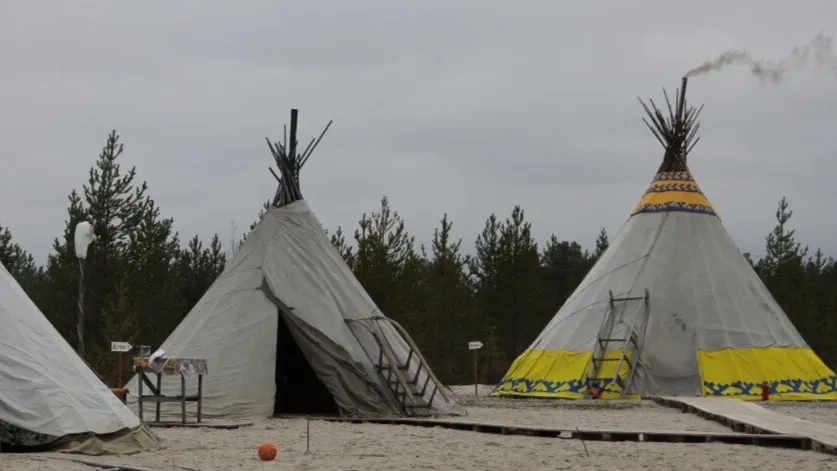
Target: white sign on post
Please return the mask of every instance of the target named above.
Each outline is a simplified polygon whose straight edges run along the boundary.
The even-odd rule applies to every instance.
[[[481,341],[472,341],[468,343],[468,349],[471,350],[477,350],[481,349],[484,345]]]
[[[111,351],[114,352],[125,353],[130,351],[134,348],[130,343],[126,342],[122,342],[112,341],[111,344]]]

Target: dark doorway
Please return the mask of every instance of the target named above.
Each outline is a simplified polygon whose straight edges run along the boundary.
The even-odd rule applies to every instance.
[[[331,394],[313,370],[293,336],[281,312],[278,317],[277,352],[275,377],[276,387],[274,414],[279,415],[292,415],[297,414],[338,416],[338,408]]]

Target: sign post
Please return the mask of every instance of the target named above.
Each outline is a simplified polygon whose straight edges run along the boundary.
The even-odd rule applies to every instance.
[[[475,393],[473,397],[478,398],[478,351],[485,345],[480,341],[470,341],[468,344],[468,349],[473,351],[473,361],[474,383],[474,389]]]
[[[118,387],[122,389],[123,381],[122,354],[129,352],[134,348],[130,343],[126,342],[112,341],[111,344],[111,351],[118,354],[118,364],[119,382]]]

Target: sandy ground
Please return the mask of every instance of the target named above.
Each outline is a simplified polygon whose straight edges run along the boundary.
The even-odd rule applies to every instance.
[[[486,397],[492,390],[491,386],[483,385],[479,388],[479,397],[474,398],[474,387],[470,386],[455,386],[451,388],[468,410],[468,416],[451,419],[472,422],[555,428],[570,430],[578,428],[584,430],[691,431],[733,433],[728,427],[672,408],[661,406],[651,401],[601,401],[522,399],[494,398]]]
[[[743,469],[773,469],[777,463],[792,462],[796,469],[816,470],[837,469],[837,458],[814,452],[716,444],[684,444],[617,442],[589,442],[531,437],[503,436],[434,428],[386,425],[333,423],[300,419],[266,419],[251,426],[233,430],[187,429],[154,429],[167,443],[168,449],[131,456],[98,460],[147,468],[154,471],[273,470],[430,470],[569,469],[671,470],[687,467],[692,470]],[[470,412],[470,417],[459,419],[495,423],[534,423],[557,428],[598,428],[730,431],[718,424],[642,401],[628,401],[601,406],[603,400],[594,405],[582,402],[507,400],[473,396],[473,387],[454,387]],[[56,458],[55,454],[21,455],[0,455],[0,470],[88,471],[99,468],[73,464]],[[255,451],[261,442],[275,443],[280,451],[276,461],[264,463],[258,461]],[[306,452],[306,428],[310,427],[310,451]],[[483,397],[491,388],[485,387],[479,390]],[[809,404],[793,404],[798,411]]]
[[[837,403],[824,401],[822,402],[795,402],[773,401],[759,402],[758,404],[775,412],[784,414],[806,420],[824,423],[837,426]]]
[[[481,434],[472,432],[402,426],[357,425],[311,421],[310,452],[306,454],[306,421],[302,419],[269,419],[250,427],[233,430],[156,429],[169,445],[167,450],[122,458],[114,461],[161,471],[200,470],[204,471],[239,470],[436,470],[575,469],[669,470],[681,469],[685,463],[691,469],[771,469],[778,462],[792,462],[797,470],[837,469],[837,461],[829,456],[812,452],[714,444],[698,445],[619,442],[586,442],[589,458],[581,441]],[[36,456],[37,462],[26,456],[14,456],[12,465],[5,454],[0,460],[0,469],[31,470],[90,470],[95,468],[74,468],[56,459],[44,460],[47,455]],[[279,456],[275,462],[261,463],[256,456],[256,448],[261,441],[274,442],[279,449]]]
[[[90,471],[98,468],[76,463],[62,459],[52,457],[53,454],[40,454],[36,455],[32,454],[0,454],[0,471],[36,471]]]

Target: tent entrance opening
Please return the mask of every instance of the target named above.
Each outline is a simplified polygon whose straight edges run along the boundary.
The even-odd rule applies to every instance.
[[[276,387],[274,414],[280,415],[297,414],[338,415],[338,408],[331,394],[316,374],[294,338],[281,312],[279,312],[278,319],[276,369],[275,377]]]

